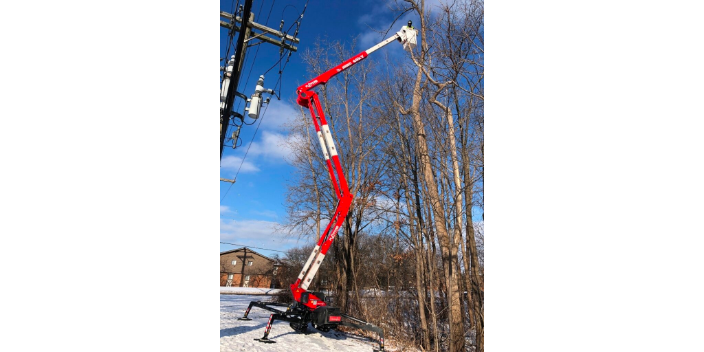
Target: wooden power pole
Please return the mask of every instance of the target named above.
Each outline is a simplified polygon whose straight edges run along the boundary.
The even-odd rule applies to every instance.
[[[224,106],[221,110],[220,133],[220,158],[222,158],[224,143],[227,131],[230,121],[231,115],[241,116],[240,114],[232,111],[235,96],[245,96],[236,92],[238,86],[247,47],[250,39],[257,39],[267,43],[271,44],[296,52],[298,48],[287,42],[295,43],[299,43],[299,39],[282,32],[254,22],[254,15],[251,11],[252,0],[246,0],[241,18],[226,12],[221,11],[219,16],[231,20],[228,22],[221,20],[219,26],[239,31],[239,35],[237,40],[233,71],[230,78],[228,91]],[[280,39],[274,39],[266,36],[266,33],[277,37]],[[241,27],[236,26],[236,22],[240,23]],[[253,30],[261,31],[261,33],[254,32]]]
[[[229,86],[225,101],[224,107],[221,111],[220,132],[220,158],[222,158],[223,149],[225,137],[232,113],[232,107],[234,100],[236,90],[238,86],[241,70],[244,61],[244,52],[246,49],[245,40],[250,33],[249,27],[247,25],[247,20],[243,20],[243,26],[239,30],[234,61],[235,67],[229,82]],[[243,16],[246,19],[253,20],[253,15],[251,11],[252,0],[246,0],[244,5]]]
[[[236,256],[242,260],[241,278],[240,281],[240,287],[244,287],[243,286],[245,279],[244,270],[245,272],[246,260],[249,258],[255,258],[252,256],[247,256],[247,249],[248,248],[244,247],[244,256]]]

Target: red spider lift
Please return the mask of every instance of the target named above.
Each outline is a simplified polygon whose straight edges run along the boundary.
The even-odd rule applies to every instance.
[[[410,21],[399,32],[369,49],[354,56],[308,82],[297,88],[297,104],[309,108],[335,192],[338,197],[338,203],[333,216],[295,282],[290,287],[295,302],[292,304],[251,301],[241,320],[252,320],[247,316],[253,306],[274,312],[269,318],[263,338],[255,340],[265,343],[274,343],[275,341],[268,339],[272,324],[276,320],[288,321],[295,331],[305,333],[310,322],[318,330],[325,332],[340,325],[376,332],[379,337],[379,349],[374,351],[384,351],[383,330],[372,324],[340,312],[339,308],[331,307],[327,305],[321,292],[308,292],[307,288],[316,274],[349,211],[354,196],[350,192],[339,159],[332,136],[317,94],[311,90],[318,85],[327,83],[331,78],[359,62],[378,49],[396,40],[402,43],[405,50],[411,51],[416,45],[417,32]],[[285,310],[273,308],[286,306]]]

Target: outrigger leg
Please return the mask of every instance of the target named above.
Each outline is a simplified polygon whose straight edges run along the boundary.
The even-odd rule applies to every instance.
[[[357,324],[345,321],[341,321],[340,325],[351,327],[363,330],[375,332],[379,335],[379,349],[374,349],[373,352],[380,352],[384,351],[384,338],[383,329],[380,328],[372,324],[348,315],[346,314],[342,314],[342,317],[346,318],[359,323]]]
[[[248,321],[253,319],[248,318],[248,315],[253,305],[254,306],[267,310],[277,313],[285,313],[281,311],[267,306],[273,306],[288,307],[287,312],[290,310],[289,305],[284,303],[275,303],[256,301],[251,301],[248,307],[245,312],[243,317],[237,319],[240,320]]]

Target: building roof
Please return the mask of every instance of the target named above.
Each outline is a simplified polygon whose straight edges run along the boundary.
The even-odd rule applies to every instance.
[[[227,254],[235,252],[243,251],[246,248],[247,248],[247,251],[250,252],[254,253],[264,258],[276,263],[277,262],[276,260],[269,257],[261,254],[255,251],[248,247],[243,247],[240,248],[231,250],[223,252],[220,252],[220,255]]]

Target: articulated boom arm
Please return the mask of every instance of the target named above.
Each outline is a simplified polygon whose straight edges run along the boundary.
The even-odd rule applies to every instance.
[[[313,251],[304,266],[295,283],[291,285],[292,294],[296,301],[301,302],[301,296],[305,292],[319,268],[340,227],[348,214],[353,198],[344,175],[331,133],[316,93],[308,91],[299,93],[299,97],[305,97],[312,115],[315,128],[324,156],[335,192],[338,197],[338,203],[331,221],[326,227]],[[315,299],[302,303],[312,309],[325,305],[324,301]]]
[[[270,316],[263,337],[255,340],[264,343],[276,343],[268,337],[273,322],[277,320],[289,322],[291,328],[298,332],[306,332],[309,324],[324,332],[339,326],[345,326],[378,333],[379,349],[374,352],[384,352],[384,334],[383,329],[375,325],[340,312],[340,308],[327,306],[322,293],[306,291],[317,272],[347,215],[354,197],[350,192],[329,127],[317,94],[310,90],[320,84],[326,84],[331,78],[367,57],[372,52],[395,40],[399,40],[407,51],[415,47],[417,34],[410,21],[399,32],[371,48],[349,59],[298,88],[298,105],[309,108],[338,202],[334,214],[295,282],[290,287],[296,303],[289,304],[255,301],[251,301],[241,320],[253,320],[248,317],[251,308],[256,307],[274,312]],[[286,307],[286,311],[273,307]]]
[[[328,250],[334,240],[348,213],[354,196],[350,192],[344,175],[330,130],[317,94],[310,90],[319,85],[327,83],[331,78],[359,62],[378,49],[396,40],[401,41],[405,50],[412,50],[416,45],[416,32],[410,20],[407,26],[403,26],[400,31],[371,48],[356,55],[301,86],[297,89],[298,97],[297,101],[299,105],[309,108],[315,128],[328,169],[335,192],[339,200],[333,216],[304,266],[295,283],[290,286],[294,299],[312,309],[326,305],[324,301],[308,295],[302,300],[303,295],[316,274]]]

